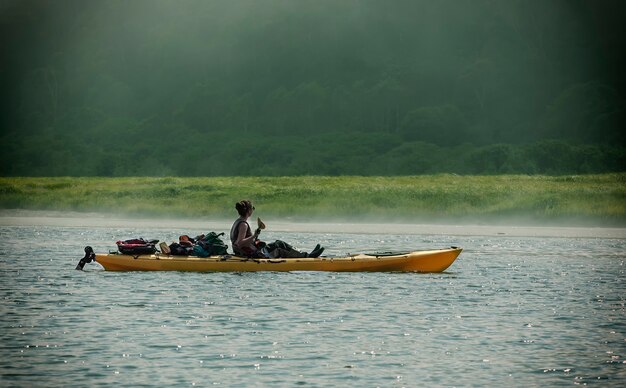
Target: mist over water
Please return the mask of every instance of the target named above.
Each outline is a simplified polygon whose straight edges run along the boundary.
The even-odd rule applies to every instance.
[[[626,227],[577,226],[564,224],[548,225],[539,222],[529,223],[516,223],[517,220],[502,218],[499,223],[479,222],[472,223],[432,222],[386,222],[373,220],[347,221],[305,222],[279,218],[263,218],[268,226],[263,233],[262,239],[278,238],[279,234],[285,232],[305,233],[348,234],[352,233],[365,234],[430,235],[489,236],[591,238],[626,238]],[[60,226],[78,228],[119,228],[131,231],[139,229],[150,228],[161,233],[157,238],[177,239],[178,235],[171,230],[186,230],[185,234],[200,234],[208,231],[227,232],[234,221],[230,219],[199,219],[156,217],[148,218],[116,216],[111,214],[51,211],[14,210],[0,210],[0,226],[27,226],[31,225],[48,226]]]

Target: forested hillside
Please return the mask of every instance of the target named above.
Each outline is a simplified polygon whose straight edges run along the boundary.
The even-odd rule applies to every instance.
[[[0,143],[0,176],[107,176],[346,175],[405,175],[445,172],[465,174],[519,173],[594,173],[626,170],[625,29],[626,1],[549,0],[545,1],[438,0],[434,1],[308,0],[166,1],[0,0]]]

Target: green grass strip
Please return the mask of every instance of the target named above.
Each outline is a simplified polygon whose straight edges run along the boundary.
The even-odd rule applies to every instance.
[[[543,222],[577,222],[597,224],[626,225],[626,173],[612,174],[569,176],[537,176],[515,175],[477,176],[440,175],[395,177],[327,176],[174,178],[138,177],[116,178],[70,177],[36,178],[32,177],[0,178],[0,208],[92,212],[104,212],[119,215],[146,216],[154,217],[235,218],[234,203],[245,198],[254,201],[259,216],[279,217],[294,220],[334,221],[338,220],[369,221],[439,222],[444,221],[482,222],[513,219]]]

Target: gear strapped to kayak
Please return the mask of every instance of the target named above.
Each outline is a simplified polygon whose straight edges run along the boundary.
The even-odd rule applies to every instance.
[[[157,250],[155,245],[160,241],[158,240],[152,240],[148,241],[142,238],[133,239],[121,241],[117,241],[116,244],[120,252],[124,254],[132,255],[151,254],[156,252]]]

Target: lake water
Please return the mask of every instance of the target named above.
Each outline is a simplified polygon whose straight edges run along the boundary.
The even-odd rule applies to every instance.
[[[320,241],[329,256],[366,251],[424,249],[460,246],[465,250],[447,272],[439,274],[393,273],[250,273],[106,272],[97,264],[88,264],[83,272],[73,270],[88,244],[101,253],[115,248],[114,240],[136,237],[156,238],[170,242],[183,233],[192,235],[207,231],[190,222],[191,228],[165,226],[160,222],[85,224],[68,221],[44,222],[35,218],[0,218],[0,386],[178,385],[183,386],[498,386],[569,386],[573,385],[620,386],[626,385],[626,232],[622,229],[571,230],[558,238],[552,232],[510,233],[518,229],[433,226],[429,234],[429,226],[391,230],[373,225],[357,228],[335,225],[324,228],[283,224],[280,233],[268,231],[262,235],[268,240],[280,238],[308,250]],[[209,230],[226,231],[228,225],[217,223]]]

